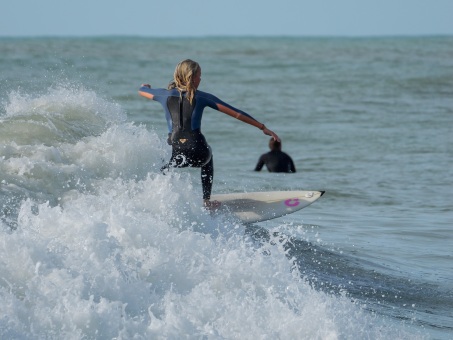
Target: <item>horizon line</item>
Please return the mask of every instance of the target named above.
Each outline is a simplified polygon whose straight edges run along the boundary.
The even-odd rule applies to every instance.
[[[250,34],[238,35],[234,34],[196,35],[153,35],[131,34],[91,34],[87,35],[69,34],[65,35],[51,34],[23,35],[4,35],[0,34],[0,38],[22,38],[26,39],[35,38],[39,39],[46,38],[145,38],[168,39],[178,39],[223,38],[398,38],[402,37],[406,38],[429,37],[448,37],[453,36],[453,33],[420,33],[418,34],[367,34],[369,35],[362,34],[358,35],[348,34],[339,34],[335,35],[325,34],[302,34],[298,35],[294,34]]]

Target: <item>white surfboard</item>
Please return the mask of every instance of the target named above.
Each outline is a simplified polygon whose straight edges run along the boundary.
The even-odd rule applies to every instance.
[[[222,203],[217,213],[232,214],[244,223],[253,223],[272,219],[286,215],[302,209],[314,202],[324,194],[324,191],[272,191],[268,192],[260,192],[240,193],[222,194],[212,195],[210,200],[216,200]]]

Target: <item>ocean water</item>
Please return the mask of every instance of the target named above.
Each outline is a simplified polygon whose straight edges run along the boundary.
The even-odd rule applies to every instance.
[[[81,38],[0,38],[0,339],[453,339],[453,37],[440,37],[344,38],[226,38],[163,39],[136,37]],[[260,155],[267,151],[268,138],[261,131],[214,110],[205,110],[202,129],[213,150],[215,168],[214,193],[279,190],[326,190],[325,196],[304,210],[277,219],[246,226],[225,215],[213,217],[201,208],[200,169],[175,170],[164,176],[158,170],[171,154],[166,141],[166,125],[160,105],[137,95],[141,83],[164,88],[170,80],[176,63],[187,57],[199,61],[203,73],[200,88],[248,112],[282,137],[283,148],[295,161],[297,174],[274,174],[252,171]]]

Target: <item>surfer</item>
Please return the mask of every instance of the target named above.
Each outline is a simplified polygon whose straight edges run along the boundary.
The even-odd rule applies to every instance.
[[[287,154],[281,150],[281,141],[278,141],[271,138],[269,142],[269,147],[271,151],[262,155],[261,155],[255,168],[255,171],[260,171],[265,164],[269,172],[276,172],[295,173],[296,171],[292,158]]]
[[[278,141],[280,140],[278,136],[264,125],[245,112],[230,105],[209,93],[198,90],[201,79],[201,66],[190,58],[182,61],[176,66],[173,79],[166,89],[160,88],[154,89],[148,84],[143,84],[139,90],[139,95],[158,102],[162,105],[166,115],[167,125],[169,133],[168,142],[172,147],[172,153],[170,161],[160,170],[164,172],[171,167],[181,168],[186,167],[200,167],[203,196],[203,203],[206,208],[216,208],[221,204],[217,201],[210,201],[214,172],[212,151],[200,129],[203,111],[206,106],[212,108],[258,128],[265,134]]]

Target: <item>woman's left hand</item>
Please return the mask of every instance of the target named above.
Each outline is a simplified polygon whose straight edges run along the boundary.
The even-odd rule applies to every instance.
[[[279,142],[280,142],[280,139],[276,133],[275,133],[271,130],[265,127],[263,130],[263,133],[267,135],[272,137],[275,140]]]

